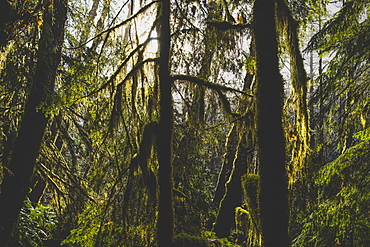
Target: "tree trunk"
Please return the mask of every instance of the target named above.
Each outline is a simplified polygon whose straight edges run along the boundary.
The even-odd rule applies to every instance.
[[[292,143],[292,148],[291,159],[288,173],[289,185],[293,184],[296,180],[305,176],[305,172],[308,155],[309,143],[310,136],[309,131],[309,118],[307,102],[307,80],[308,80],[306,71],[304,67],[304,61],[299,48],[299,39],[298,35],[299,23],[294,19],[291,11],[284,0],[278,0],[277,9],[278,7],[279,26],[283,27],[285,38],[286,47],[290,57],[291,84],[294,97],[295,119],[295,139]]]
[[[235,208],[242,205],[242,198],[243,192],[241,182],[241,177],[246,173],[247,167],[247,158],[248,152],[247,147],[246,134],[244,134],[239,143],[236,154],[233,164],[233,169],[229,179],[225,185],[225,194],[220,203],[219,210],[216,221],[214,226],[214,230],[219,238],[223,238],[229,236],[232,228],[235,221]]]
[[[171,91],[172,81],[170,76],[169,65],[170,43],[170,27],[169,23],[170,11],[170,0],[163,0],[161,3],[161,16],[160,39],[160,58],[159,62],[160,96],[160,118],[157,142],[159,165],[159,201],[158,212],[157,235],[158,247],[171,247],[173,244],[174,213],[173,208],[173,191],[172,168],[172,136],[173,122],[172,99]]]
[[[278,52],[275,19],[275,0],[256,0],[254,6],[254,38],[256,46],[257,71],[256,75],[257,83],[257,134],[260,157],[260,196],[259,200],[263,241],[265,247],[276,246],[289,246],[288,227],[287,181],[285,163],[285,144],[282,123],[282,110],[283,88],[282,80],[278,66]]]
[[[1,221],[0,234],[0,246],[6,246],[11,234],[17,223],[19,213],[29,189],[30,178],[32,176],[42,139],[46,126],[48,120],[43,111],[38,108],[47,98],[53,92],[57,68],[60,61],[64,30],[64,24],[66,16],[66,2],[63,0],[55,0],[53,10],[46,8],[44,14],[42,32],[40,39],[37,58],[38,58],[32,86],[25,108],[22,122],[9,164],[9,168],[12,174],[6,175],[1,186],[0,201],[0,217]]]
[[[230,235],[230,232],[235,223],[235,208],[242,205],[243,199],[243,191],[241,181],[241,177],[247,172],[248,168],[252,171],[253,156],[252,152],[255,146],[253,134],[255,124],[254,119],[254,102],[248,98],[244,97],[239,101],[238,112],[245,112],[245,116],[243,120],[234,124],[228,135],[226,146],[226,153],[224,157],[224,162],[219,177],[214,199],[214,202],[219,205],[218,215],[214,227],[214,229],[218,237],[226,237]],[[244,83],[243,90],[248,89],[252,89],[252,85],[253,75],[248,73],[245,78]],[[254,51],[252,46],[250,49],[252,55],[254,56]],[[242,137],[240,137],[240,133],[243,133]]]
[[[225,193],[226,182],[228,181],[230,177],[230,173],[232,172],[233,162],[235,156],[238,143],[238,138],[236,129],[236,125],[233,125],[232,129],[229,131],[228,136],[226,142],[226,152],[224,156],[224,159],[221,170],[219,174],[215,193],[213,200],[213,201],[215,205],[219,205],[222,198],[224,197]]]

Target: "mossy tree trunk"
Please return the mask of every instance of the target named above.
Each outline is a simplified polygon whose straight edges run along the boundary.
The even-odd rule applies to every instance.
[[[229,138],[233,138],[234,146],[230,146],[231,150],[227,149],[227,152],[232,151],[232,154],[226,153],[224,162],[230,162],[232,166],[230,170],[230,174],[227,178],[223,187],[224,193],[222,199],[219,203],[219,208],[217,218],[214,226],[214,230],[219,237],[225,237],[229,236],[232,229],[235,225],[235,209],[243,205],[243,191],[241,181],[241,177],[246,174],[248,168],[251,168],[253,161],[255,146],[253,135],[252,133],[254,129],[254,121],[253,106],[248,109],[244,109],[246,100],[247,99],[241,101],[239,108],[247,113],[242,120],[234,125],[233,129],[229,132],[235,132],[230,134]]]
[[[255,122],[254,120],[255,116],[255,111],[254,100],[246,97],[242,97],[239,103],[239,112],[244,112],[244,117],[236,123],[233,126],[228,135],[226,146],[226,152],[224,156],[224,161],[219,176],[216,190],[214,200],[219,206],[217,218],[214,226],[214,230],[219,237],[225,237],[229,236],[232,229],[235,225],[235,208],[242,206],[243,200],[243,193],[241,181],[241,177],[246,174],[247,170],[256,170],[253,167],[253,161],[255,145],[255,136],[254,138]],[[254,76],[248,73],[245,78],[243,90],[248,89],[253,90],[252,81]],[[253,48],[251,47],[251,54],[254,54]]]
[[[246,173],[247,167],[247,157],[248,153],[247,146],[246,134],[243,134],[238,144],[236,154],[233,163],[233,168],[229,179],[225,185],[225,193],[220,203],[217,219],[214,226],[214,231],[216,232],[217,236],[223,238],[229,236],[235,221],[235,208],[242,205],[242,198],[243,192],[241,182],[241,177]]]
[[[282,122],[283,86],[282,80],[278,66],[278,51],[275,18],[275,0],[256,0],[254,4],[254,38],[256,46],[256,62],[257,95],[257,134],[260,157],[260,196],[259,200],[263,243],[265,247],[276,246],[289,246],[288,227],[288,217],[287,182],[285,162],[285,143]]]
[[[29,185],[34,169],[42,139],[48,120],[43,110],[39,108],[42,103],[46,102],[47,98],[53,93],[56,76],[57,68],[59,64],[64,33],[64,25],[66,17],[66,0],[55,0],[53,8],[46,7],[44,13],[42,30],[37,55],[37,63],[32,85],[24,111],[22,121],[9,163],[9,169],[12,174],[6,173],[1,187],[0,200],[0,246],[6,246],[12,232],[17,224],[18,216],[24,200],[29,190]]]
[[[171,90],[172,80],[170,76],[169,65],[170,43],[170,25],[169,21],[170,13],[170,0],[161,0],[161,16],[160,39],[159,81],[160,95],[160,120],[157,141],[159,164],[159,201],[158,212],[157,235],[158,247],[171,247],[173,243],[174,214],[173,207],[173,189],[172,166],[172,143],[173,121],[172,97]]]
[[[226,182],[229,180],[230,176],[231,171],[232,173],[233,162],[238,144],[238,138],[236,129],[236,125],[233,125],[231,130],[229,131],[228,136],[226,142],[226,152],[223,158],[223,162],[218,178],[215,194],[213,199],[214,205],[218,205],[225,194]]]
[[[309,128],[309,115],[307,103],[307,81],[308,79],[306,71],[304,67],[304,61],[299,48],[299,39],[298,35],[299,31],[299,23],[294,19],[291,11],[284,0],[277,0],[278,16],[277,21],[281,31],[285,37],[285,42],[288,53],[290,57],[290,64],[292,93],[294,98],[293,101],[293,105],[295,113],[295,125],[294,136],[290,136],[292,145],[291,159],[288,171],[289,185],[293,184],[296,180],[305,176],[306,165],[308,157],[308,152],[310,139]]]

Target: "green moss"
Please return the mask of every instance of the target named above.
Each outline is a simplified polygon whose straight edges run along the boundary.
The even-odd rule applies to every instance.
[[[259,175],[253,174],[246,174],[241,178],[244,195],[246,199],[246,202],[250,210],[251,210],[256,213],[257,213],[258,206],[259,180]]]
[[[259,213],[259,204],[258,200],[259,194],[259,182],[260,178],[259,175],[253,174],[245,174],[241,179],[243,189],[243,193],[245,197],[245,204],[241,207],[236,208],[235,220],[242,230],[247,238],[249,242],[252,246],[261,246],[262,242],[261,229],[261,225]]]
[[[180,233],[174,237],[174,247],[190,247],[188,246],[197,247],[207,247],[209,246],[206,239],[197,236],[193,236],[185,233]]]

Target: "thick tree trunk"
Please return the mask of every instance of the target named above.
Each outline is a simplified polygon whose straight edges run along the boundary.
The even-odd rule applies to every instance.
[[[39,45],[37,65],[30,93],[25,108],[22,122],[9,164],[9,168],[12,174],[6,175],[1,186],[0,201],[0,246],[6,246],[11,234],[17,223],[19,213],[29,189],[30,178],[32,176],[42,139],[46,126],[48,120],[45,116],[43,111],[38,109],[41,103],[45,102],[47,97],[53,92],[57,68],[60,61],[62,42],[63,42],[64,24],[66,16],[66,2],[63,0],[54,0],[53,15],[50,8],[45,8],[43,27]]]
[[[158,247],[171,247],[173,244],[173,233],[174,223],[173,198],[172,157],[172,137],[173,121],[172,100],[171,87],[172,83],[169,70],[170,38],[170,27],[169,23],[170,11],[170,0],[162,0],[161,5],[160,49],[159,71],[160,87],[160,120],[157,141],[159,164],[159,201],[158,212],[157,235]]]
[[[288,227],[288,217],[287,182],[285,162],[285,144],[282,123],[282,110],[283,88],[282,80],[278,66],[278,52],[275,19],[275,0],[256,0],[254,6],[254,38],[256,46],[257,70],[257,133],[260,156],[260,209],[263,241],[264,247],[277,246],[282,247],[289,246]]]

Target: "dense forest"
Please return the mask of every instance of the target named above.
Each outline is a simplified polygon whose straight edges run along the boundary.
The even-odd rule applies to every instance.
[[[0,247],[57,246],[108,247],[112,246],[205,247],[231,246],[250,247],[321,247],[340,246],[361,247],[370,246],[370,89],[370,19],[370,0],[122,0],[0,0]]]

